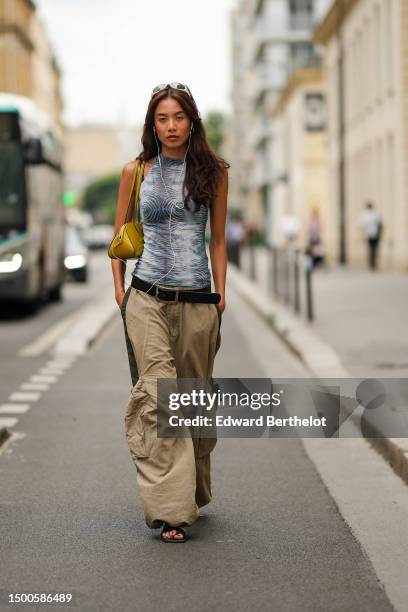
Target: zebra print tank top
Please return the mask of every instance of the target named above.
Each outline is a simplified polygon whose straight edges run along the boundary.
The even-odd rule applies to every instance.
[[[161,156],[163,178],[169,195],[168,197],[161,177],[159,160],[156,156],[148,174],[141,184],[139,205],[144,234],[144,251],[137,261],[132,274],[148,282],[158,281],[158,285],[178,285],[199,289],[211,284],[211,277],[205,245],[205,230],[208,217],[208,208],[204,205],[199,207],[189,198],[188,203],[190,209],[171,206],[175,200],[180,207],[182,186],[185,174],[182,160]],[[171,210],[171,245],[169,233],[170,212]]]

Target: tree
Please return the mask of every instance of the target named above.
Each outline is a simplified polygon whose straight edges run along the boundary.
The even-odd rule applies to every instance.
[[[216,153],[220,154],[220,151],[222,144],[224,136],[224,118],[223,114],[217,111],[213,111],[207,114],[204,120],[204,124],[208,141],[210,145]]]
[[[82,197],[82,208],[91,213],[96,223],[105,223],[114,224],[119,185],[120,174],[115,173],[110,175],[104,176],[93,181],[85,188]]]

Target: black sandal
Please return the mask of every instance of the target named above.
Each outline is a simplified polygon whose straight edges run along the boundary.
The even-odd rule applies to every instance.
[[[184,543],[188,538],[186,533],[184,529],[178,526],[173,527],[167,523],[164,523],[163,526],[162,531],[160,536],[161,540],[167,543]],[[180,534],[184,535],[182,539],[173,537],[167,538],[162,535],[166,532],[173,531],[177,531],[175,535]]]

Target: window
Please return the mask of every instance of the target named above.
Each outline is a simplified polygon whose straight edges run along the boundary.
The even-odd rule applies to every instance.
[[[313,25],[313,0],[290,0],[289,4],[290,14],[290,29],[310,29]]]
[[[315,49],[313,43],[296,43],[291,46],[291,55],[292,69],[301,68],[312,65],[317,59],[315,53]]]

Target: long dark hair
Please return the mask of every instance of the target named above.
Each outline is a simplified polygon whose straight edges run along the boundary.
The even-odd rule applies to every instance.
[[[148,105],[141,142],[144,147],[137,159],[147,161],[157,154],[157,146],[153,133],[155,110],[161,100],[167,97],[172,97],[177,101],[189,117],[193,125],[189,147],[186,159],[186,173],[182,191],[197,204],[198,208],[202,205],[210,206],[216,194],[219,180],[223,169],[231,167],[224,159],[216,154],[208,144],[204,126],[195,102],[186,92],[167,88],[154,96]],[[185,205],[188,209],[188,199]]]

